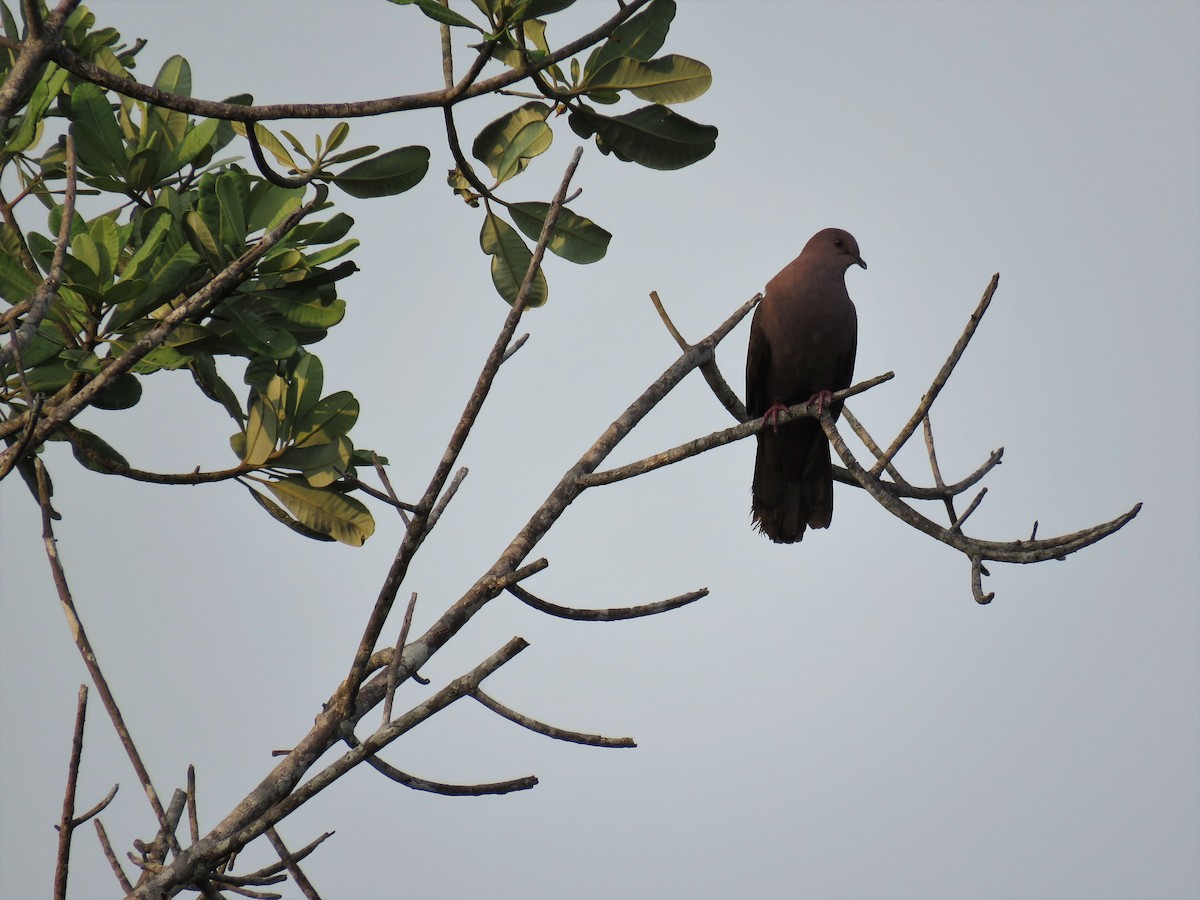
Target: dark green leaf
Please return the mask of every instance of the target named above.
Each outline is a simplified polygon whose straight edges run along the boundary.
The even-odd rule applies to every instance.
[[[220,376],[216,368],[214,356],[207,353],[199,353],[193,359],[190,367],[194,380],[203,393],[210,399],[220,403],[240,426],[245,417],[236,396],[228,384]]]
[[[430,154],[428,149],[422,146],[410,146],[389,151],[355,165],[334,177],[333,183],[350,195],[359,198],[369,198],[399,194],[412,188],[422,180],[428,169]]]
[[[110,461],[121,467],[129,468],[128,462],[122,455],[96,434],[82,429],[75,429],[69,439],[73,455],[84,467],[94,471],[106,473],[111,472],[111,468],[104,466],[102,462],[95,461],[95,457]]]
[[[192,81],[190,66],[184,57],[177,55],[173,55],[164,62],[154,81],[153,86],[159,90],[187,97],[191,97]]]
[[[694,122],[660,105],[652,105],[620,116],[606,117],[587,110],[572,112],[569,124],[581,138],[596,134],[597,146],[605,153],[611,152],[624,161],[633,161],[650,168],[665,170],[682,168],[708,156],[715,148],[717,128]]]
[[[675,0],[654,0],[646,8],[617,27],[609,38],[591,54],[585,66],[585,77],[589,77],[613,60],[625,57],[647,61],[663,46],[676,10]]]
[[[611,234],[587,218],[577,215],[565,207],[560,212],[548,248],[557,255],[574,263],[583,264],[592,263],[604,257],[611,238]],[[527,237],[536,242],[540,237],[550,205],[543,202],[525,202],[510,205],[509,210],[514,222]]]
[[[27,272],[21,265],[16,258],[7,254],[0,254],[0,297],[13,305],[31,297],[40,282]]]
[[[225,303],[222,308],[230,314],[234,332],[238,338],[255,355],[277,360],[285,359],[291,356],[300,348],[293,336],[286,331],[267,324],[258,314],[251,310],[243,309],[240,305]]]
[[[93,400],[92,405],[97,408],[111,410],[127,409],[137,404],[141,397],[142,391],[140,380],[129,372],[119,376],[100,390]]]
[[[317,402],[307,413],[298,418],[294,429],[296,446],[307,446],[311,443],[315,444],[327,442],[337,436],[345,435],[352,428],[359,414],[359,403],[349,391],[341,391],[330,395]]]
[[[442,5],[435,0],[390,0],[396,5],[417,5],[426,16],[438,22],[452,26],[469,27],[481,31],[481,28],[460,14]]]
[[[77,85],[72,90],[70,102],[70,117],[74,124],[73,131],[80,163],[91,172],[109,175],[123,174],[127,166],[126,152],[118,124],[104,92],[93,84],[85,82]]]
[[[500,296],[510,304],[515,303],[532,260],[532,253],[514,228],[502,219],[489,212],[486,216],[480,238],[482,250],[492,256],[491,271],[493,282]],[[530,289],[526,303],[527,308],[539,307],[545,304],[548,297],[548,287],[544,276],[539,266]]]

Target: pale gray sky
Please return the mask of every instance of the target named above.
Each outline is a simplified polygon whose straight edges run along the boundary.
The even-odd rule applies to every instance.
[[[364,769],[326,792],[280,828],[291,846],[338,831],[305,867],[326,898],[1191,898],[1200,894],[1200,620],[1197,601],[1200,285],[1200,6],[1193,3],[824,3],[685,0],[665,47],[712,65],[712,91],[679,112],[722,129],[715,154],[685,171],[658,174],[587,152],[574,208],[615,233],[608,258],[588,268],[552,261],[549,305],[526,316],[529,344],[505,366],[463,459],[472,472],[409,576],[421,628],[475,580],[583,449],[676,355],[646,296],[657,289],[687,336],[703,336],[828,225],[853,231],[871,268],[847,276],[860,315],[859,377],[894,369],[897,378],[851,404],[881,440],[905,422],[995,270],[1002,280],[991,311],[933,414],[943,474],[956,480],[1004,445],[973,532],[997,540],[1072,531],[1146,502],[1140,518],[1118,535],[1059,564],[992,568],[993,604],[976,606],[962,557],[899,524],[860,492],[839,486],[834,526],[794,546],[774,546],[749,528],[750,441],[582,497],[539,549],[552,565],[527,586],[552,602],[598,606],[645,602],[707,585],[710,598],[664,617],[614,624],[564,623],[500,598],[424,670],[438,687],[520,633],[533,645],[487,683],[495,698],[562,727],[637,738],[638,750],[583,749],[534,736],[464,701],[387,751],[394,765],[424,777],[462,783],[538,774],[536,790],[506,797],[452,799],[409,792]],[[294,743],[343,674],[402,529],[378,509],[379,531],[363,550],[307,542],[271,522],[236,485],[158,488],[81,472],[58,445],[45,454],[56,482],[61,550],[82,616],[161,794],[197,765],[202,825],[210,826],[271,767],[270,751]],[[348,319],[320,346],[328,387],[353,389],[364,405],[354,441],[387,454],[401,496],[422,489],[504,314],[476,242],[481,217],[450,195],[438,114],[352,122],[351,142],[432,147],[426,182],[396,199],[352,203],[362,272],[343,284]],[[438,87],[437,30],[418,12],[382,2],[165,3],[95,0],[99,22],[150,40],[137,73],[148,81],[168,54],[190,59],[198,97],[252,91],[260,102],[360,99]],[[0,898],[48,896],[76,691],[85,674],[57,606],[28,492],[13,478],[0,487]],[[153,377],[138,408],[82,417],[140,467],[168,471],[229,466],[228,417],[193,394],[186,377]],[[104,824],[120,847],[155,830],[145,801],[94,696],[78,802],[83,809],[121,782]],[[696,375],[643,424],[613,461],[627,461],[730,424]],[[89,826],[75,839],[72,897],[114,897],[116,888]],[[547,198],[576,140],[562,122],[553,148],[513,185],[513,199]],[[549,29],[561,41],[609,15],[610,3],[582,2]],[[740,390],[746,325],[724,344],[719,361]],[[460,129],[470,136],[503,106],[462,107]],[[899,460],[909,478],[927,483],[927,464],[915,446]]]

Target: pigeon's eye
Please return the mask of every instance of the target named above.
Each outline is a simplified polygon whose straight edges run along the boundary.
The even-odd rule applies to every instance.
[[[839,248],[843,248],[844,244],[843,240],[839,238],[835,240],[835,246]]]

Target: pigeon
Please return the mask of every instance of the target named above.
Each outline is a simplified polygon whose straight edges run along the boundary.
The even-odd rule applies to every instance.
[[[857,344],[857,315],[845,285],[845,273],[852,264],[867,268],[854,237],[843,229],[827,228],[813,235],[799,255],[769,282],[751,323],[746,372],[746,405],[750,417],[763,417],[768,423],[757,435],[757,451],[752,487],[752,518],[758,530],[777,543],[801,542],[806,528],[829,528],[833,510],[833,485],[830,446],[816,418],[805,418],[778,425],[778,413],[791,405],[813,400],[836,419],[843,404],[831,402],[830,394],[851,385]]]

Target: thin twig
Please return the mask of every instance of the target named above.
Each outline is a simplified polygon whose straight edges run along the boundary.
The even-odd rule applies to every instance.
[[[915,431],[949,378],[981,321],[998,286],[999,274],[993,276],[976,309],[972,314],[962,334],[926,392],[913,415],[900,432],[884,454],[871,469],[871,475],[876,477]]]
[[[982,576],[983,568],[981,559],[978,556],[970,557],[971,567],[971,585],[973,597],[978,604],[983,605],[989,604],[994,598],[995,594],[991,592],[984,594],[982,590]]]
[[[582,156],[582,148],[577,148],[567,166],[558,190],[550,205],[543,227],[522,284],[478,378],[474,389],[444,451],[441,459],[418,506],[419,511],[408,527],[379,594],[361,639],[344,686],[341,702],[343,711],[348,715],[354,707],[357,693],[366,675],[366,667],[412,559],[429,531],[429,515],[479,415],[525,307],[571,181]]]
[[[415,790],[446,796],[476,796],[499,795],[531,789],[539,783],[537,776],[528,776],[491,783],[463,784],[452,784],[437,782],[411,775],[389,764],[376,756],[371,756],[366,760],[367,764],[386,777],[405,787]],[[352,735],[347,735],[346,742],[352,747],[358,746],[359,740]]]
[[[938,489],[944,489],[944,484],[937,459],[930,417],[928,413],[923,417],[922,424],[927,452],[935,485]],[[944,502],[949,520],[956,523],[958,519],[953,500],[953,495],[945,495]]]
[[[198,808],[196,792],[195,766],[189,763],[187,770],[186,790],[188,803],[187,807],[190,839],[191,843],[195,843],[200,838],[198,822]]]
[[[167,816],[145,766],[133,741],[119,708],[100,667],[74,603],[58,553],[49,511],[49,496],[45,468],[40,459],[34,459],[42,515],[42,535],[48,560],[61,605],[81,656],[130,761],[172,850],[180,851],[172,831],[168,826]]]
[[[717,366],[714,357],[700,366],[700,371],[716,397],[737,422],[745,422],[748,418],[748,412],[740,399],[728,384]],[[691,345],[678,330],[666,311],[657,291],[650,291],[650,297],[664,325],[682,351],[690,349]],[[755,304],[761,300],[761,294],[754,299]]]
[[[519,585],[510,585],[507,590],[527,605],[544,613],[561,618],[579,621],[616,621],[648,616],[676,609],[708,596],[709,592],[707,588],[686,593],[669,599],[632,607],[625,607],[594,609],[567,607],[550,603],[537,597]]]
[[[392,662],[388,669],[387,691],[383,705],[382,722],[387,723],[391,718],[394,695],[397,686],[399,665],[410,629],[413,615],[418,597],[418,593],[413,591],[397,639]]]
[[[579,483],[581,488],[590,488],[631,478],[700,454],[716,447],[749,437],[764,428],[764,419],[755,418],[737,425],[682,444],[670,449],[626,465],[582,476]],[[833,394],[835,401],[858,394],[894,377],[892,372],[888,372]],[[818,404],[806,402],[795,405],[780,413],[777,421],[781,425],[794,418],[817,416]]]
[[[430,513],[426,527],[427,531],[432,529],[456,493],[469,471],[467,467],[460,467],[444,492]]]
[[[600,735],[583,733],[564,729],[541,722],[524,715],[498,702],[480,689],[476,689],[472,696],[484,706],[501,716],[533,732],[558,740],[592,746],[611,748],[635,748],[638,744],[630,737],[612,738]]]
[[[60,818],[54,882],[54,900],[65,900],[70,859],[71,841],[76,823],[74,817],[74,806],[82,751],[88,692],[87,685],[81,685],[78,692],[77,707],[68,770],[68,774]]]
[[[266,836],[290,874],[294,883],[307,900],[321,900],[319,894],[300,868],[298,862],[289,851],[274,827],[266,830]]]
[[[883,451],[877,444],[863,424],[856,418],[848,407],[842,406],[841,417],[850,427],[871,453],[878,459],[882,457]],[[895,484],[901,487],[910,487],[907,482],[900,474],[893,463],[889,461],[885,469],[892,478]],[[852,478],[849,483],[854,483]]]
[[[988,491],[988,487],[983,487],[961,515],[955,519],[951,527],[952,530],[961,532],[961,528],[967,519],[977,508]]]
[[[129,895],[133,890],[133,886],[126,876],[112,847],[101,821],[97,817],[94,821],[94,825],[105,856],[108,861],[113,872],[124,892]]]

